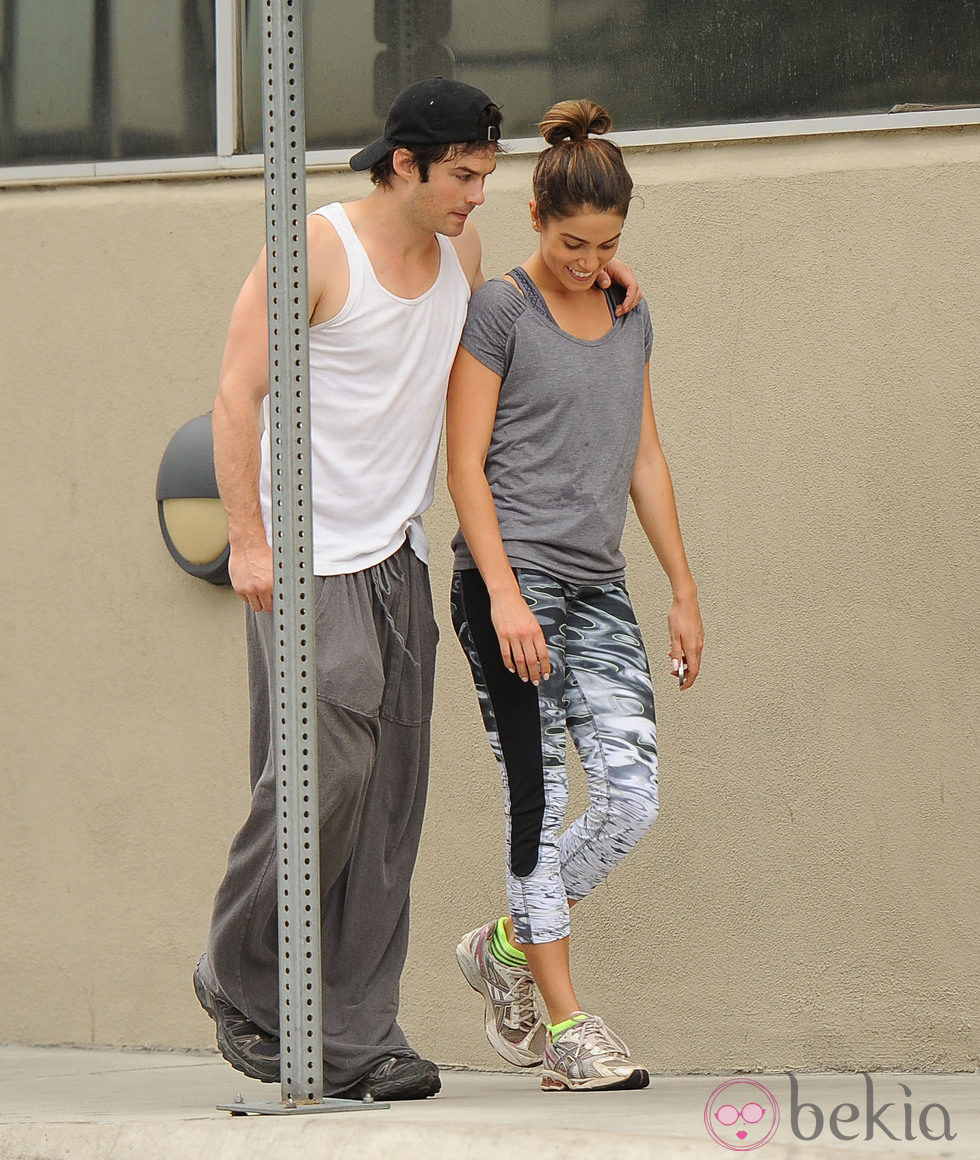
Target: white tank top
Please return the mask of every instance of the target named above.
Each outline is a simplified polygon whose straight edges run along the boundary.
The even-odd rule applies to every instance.
[[[439,272],[432,286],[418,298],[403,300],[379,284],[367,254],[339,202],[315,211],[333,224],[346,250],[351,283],[345,304],[334,318],[310,328],[310,374],[314,574],[331,575],[361,571],[385,559],[400,547],[407,535],[415,554],[427,562],[428,546],[419,517],[432,503],[448,377],[465,317],[470,288],[451,240],[437,234],[441,257]],[[267,533],[271,544],[269,403],[266,398],[259,494]]]

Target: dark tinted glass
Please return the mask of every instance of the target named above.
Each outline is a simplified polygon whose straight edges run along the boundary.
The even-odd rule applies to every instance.
[[[351,4],[338,0],[308,0],[303,9],[305,64],[305,114],[308,146],[312,149],[352,147],[379,134],[382,122],[373,109],[373,61],[380,47],[375,38],[375,17],[371,0]],[[243,27],[243,134],[245,152],[262,152],[261,61],[264,5],[258,0],[245,0]]]
[[[587,95],[607,106],[620,130],[887,112],[898,104],[980,105],[980,0],[542,0],[383,0],[350,6],[334,0],[311,0],[307,7],[307,123],[310,148],[357,146],[380,133],[383,111],[398,88],[423,76],[445,71],[485,89],[503,108],[506,137],[533,136],[539,115],[556,99]],[[253,41],[259,29],[254,10],[249,21],[247,148],[261,149],[257,99],[258,55]]]
[[[554,54],[562,76],[589,81],[601,101],[622,110],[619,120],[623,129],[883,112],[904,103],[980,103],[980,21],[977,4],[958,0],[735,0],[715,4],[699,0],[633,0],[624,4],[593,4],[575,20],[570,10],[555,25]]]
[[[0,164],[179,157],[215,153],[214,0],[0,0]]]

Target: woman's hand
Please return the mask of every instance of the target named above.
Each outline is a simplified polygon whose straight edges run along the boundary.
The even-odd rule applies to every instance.
[[[667,616],[670,633],[671,674],[676,677],[682,660],[685,667],[684,677],[679,686],[682,691],[692,687],[699,673],[704,642],[704,631],[696,595],[675,598]]]
[[[547,680],[551,672],[550,659],[542,630],[539,623],[519,591],[491,597],[491,618],[498,637],[503,662],[508,671],[517,673],[523,682],[530,680],[536,687],[542,679]]]

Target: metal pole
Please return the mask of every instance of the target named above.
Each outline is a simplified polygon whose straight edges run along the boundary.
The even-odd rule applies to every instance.
[[[273,540],[275,570],[274,611],[277,639],[277,686],[276,747],[278,782],[280,1006],[281,1080],[283,1100],[322,1100],[322,1040],[315,661],[312,615],[312,536],[308,430],[309,398],[304,109],[302,78],[302,15],[299,0],[265,0],[263,48],[264,122],[272,464]]]
[[[298,0],[266,0],[263,50],[265,102],[265,167],[272,455],[273,544],[275,565],[274,612],[277,636],[277,712],[276,747],[279,782],[279,917],[281,1082],[283,1100],[322,1100],[322,1039],[315,661],[312,615],[312,535],[308,431],[309,397],[305,174],[305,137],[302,77],[302,16]]]
[[[274,568],[274,611],[277,642],[275,744],[278,779],[279,925],[281,1103],[248,1104],[240,1097],[224,1108],[236,1114],[332,1111],[389,1105],[323,1098],[316,674],[313,612],[312,513],[309,411],[308,290],[306,242],[305,149],[301,0],[264,0],[263,72]]]

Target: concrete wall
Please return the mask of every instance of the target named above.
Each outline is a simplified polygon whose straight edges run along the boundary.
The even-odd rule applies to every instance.
[[[654,1070],[717,1071],[745,1068],[972,1068],[977,1062],[977,479],[977,373],[980,135],[975,128],[638,151],[630,157],[639,191],[623,250],[641,275],[656,323],[655,399],[708,631],[704,673],[694,691],[681,697],[665,674],[667,588],[634,523],[628,531],[629,578],[656,672],[663,757],[662,816],[648,842],[576,915],[575,958],[582,1002],[604,1014]],[[261,180],[236,178],[7,189],[0,200],[4,403],[2,807],[0,811],[0,1041],[209,1046],[212,1032],[189,987],[228,844],[247,807],[242,607],[233,593],[187,577],[167,556],[156,523],[153,483],[171,433],[211,405],[229,308],[264,236]],[[442,635],[431,798],[415,891],[412,951],[404,982],[403,1021],[418,1049],[441,1061],[497,1065],[483,1039],[480,1008],[453,963],[457,935],[502,910],[500,793],[467,674],[446,617],[452,511],[443,491],[429,521]],[[533,248],[525,210],[531,163],[516,157],[501,162],[480,217],[489,272],[503,272]],[[330,172],[311,175],[309,205],[365,192],[364,178]]]

